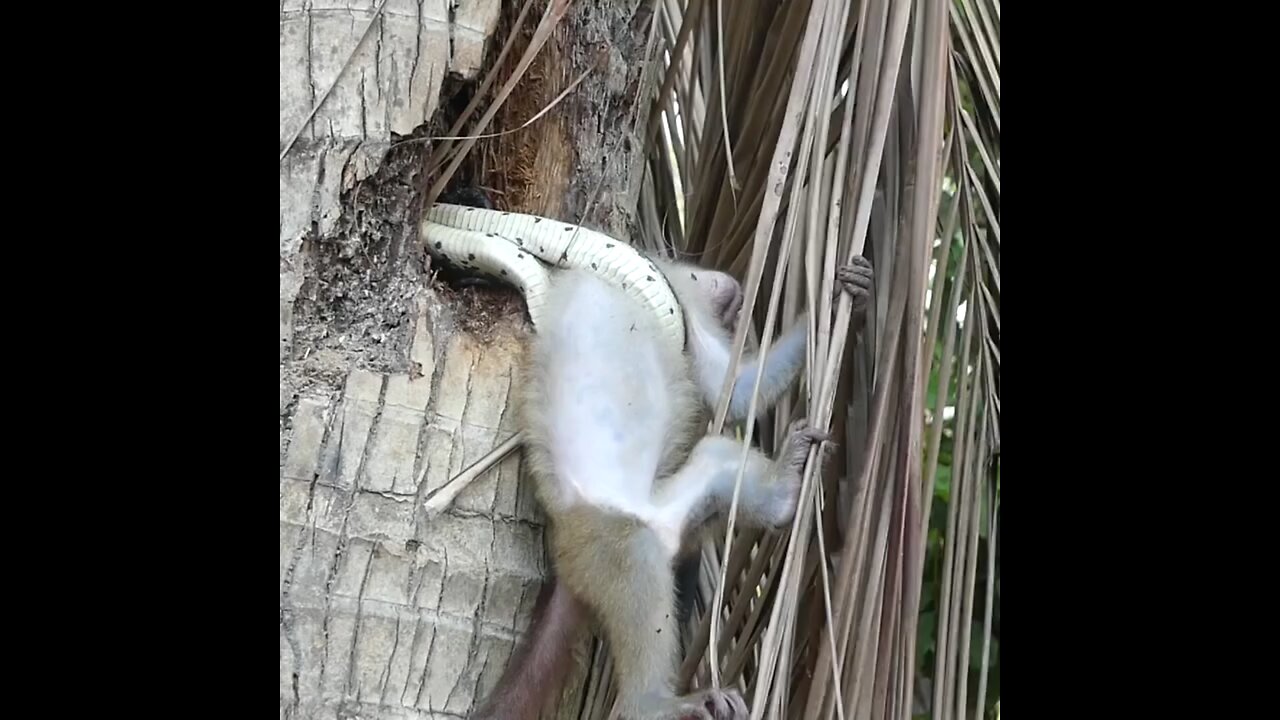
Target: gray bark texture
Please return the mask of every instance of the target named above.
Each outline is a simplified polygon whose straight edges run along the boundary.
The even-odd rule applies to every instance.
[[[461,107],[451,94],[485,77],[523,3],[517,0],[316,0],[282,2],[280,22],[280,718],[461,718],[491,689],[525,627],[545,576],[544,521],[515,453],[474,483],[444,515],[428,519],[421,505],[427,495],[514,433],[511,376],[529,332],[518,293],[501,289],[453,290],[436,279],[417,244],[416,220],[435,169],[427,169],[430,142],[397,142],[444,132]],[[477,143],[456,176],[489,191],[501,208],[555,216],[629,238],[643,158],[640,135],[653,80],[645,60],[646,1],[576,2],[486,132],[517,128],[585,72],[588,78],[550,112],[525,130]],[[591,663],[596,644],[588,639],[579,649],[577,667],[549,718],[587,717],[605,703],[607,675]],[[537,1],[494,85],[506,80],[547,4]]]

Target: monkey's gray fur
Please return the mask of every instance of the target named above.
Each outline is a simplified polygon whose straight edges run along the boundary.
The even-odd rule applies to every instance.
[[[685,312],[687,343],[684,352],[664,341],[655,320],[641,304],[589,272],[565,271],[558,275],[547,298],[548,319],[533,337],[522,375],[519,408],[526,458],[539,500],[551,521],[550,540],[556,581],[525,644],[479,718],[534,718],[566,667],[573,625],[589,615],[599,622],[615,662],[619,715],[628,720],[735,720],[747,716],[746,704],[735,690],[706,690],[679,697],[673,687],[679,645],[673,565],[709,519],[729,509],[743,446],[724,436],[701,436],[710,406],[717,401],[730,358],[730,331],[742,302],[740,286],[730,276],[684,264],[659,262]],[[802,467],[811,446],[829,437],[801,421],[792,424],[776,460],[750,449],[739,498],[739,519],[750,525],[778,528],[790,522],[796,508]],[[762,370],[754,357],[743,357],[730,402],[729,420],[744,419],[757,374],[762,372],[760,409],[767,408],[790,386],[803,366],[807,323],[800,323],[775,344]],[[840,271],[840,286],[854,295],[857,314],[865,310],[871,286],[870,266],[862,259]]]

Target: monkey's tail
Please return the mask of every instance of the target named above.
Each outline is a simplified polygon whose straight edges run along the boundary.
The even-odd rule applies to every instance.
[[[560,690],[570,666],[571,652],[586,617],[586,609],[560,581],[553,579],[544,588],[536,607],[528,635],[513,655],[493,693],[472,716],[472,720],[535,720],[553,692]]]

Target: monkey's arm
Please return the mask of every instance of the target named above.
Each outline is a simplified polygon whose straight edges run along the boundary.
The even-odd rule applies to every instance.
[[[803,318],[773,345],[763,363],[756,355],[743,355],[731,394],[727,419],[730,423],[746,420],[757,377],[761,376],[758,412],[771,407],[793,382],[804,365],[808,318]],[[720,389],[731,359],[730,342],[720,328],[714,327],[711,318],[701,317],[690,323],[691,345],[697,366],[698,383],[708,405],[713,406],[718,402]],[[851,263],[837,269],[837,292],[848,292],[852,298],[852,330],[856,333],[863,325],[874,285],[874,276],[871,263],[858,255]],[[712,297],[712,303],[725,327],[732,331],[741,304],[740,289],[736,298]]]
[[[745,356],[740,364],[730,400],[727,421],[738,422],[746,419],[757,378],[761,378],[757,410],[762,411],[771,407],[788,388],[798,375],[804,364],[807,333],[807,317],[802,319],[777,341],[773,345],[762,363],[758,355]],[[721,378],[727,369],[727,362],[725,369],[721,371]]]
[[[509,662],[493,693],[472,716],[472,720],[535,720],[546,703],[550,691],[560,687],[569,667],[573,645],[586,618],[585,608],[561,583],[553,580],[545,587],[537,605],[528,634]]]
[[[731,359],[731,336],[744,298],[740,284],[728,274],[680,263],[660,263],[685,311],[688,352],[693,361],[694,379],[705,404],[711,408],[717,405]],[[805,344],[804,323],[800,323],[771,349],[763,370],[760,410],[767,409],[795,378],[804,362]],[[737,422],[745,418],[757,375],[762,373],[758,356],[747,354],[741,359],[731,394],[728,415],[729,422]]]

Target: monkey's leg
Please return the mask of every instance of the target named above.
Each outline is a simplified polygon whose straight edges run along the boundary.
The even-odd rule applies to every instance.
[[[586,505],[567,510],[556,522],[551,533],[557,573],[570,590],[592,610],[603,631],[615,663],[620,717],[626,720],[744,720],[747,710],[740,696],[734,691],[707,690],[677,697],[673,685],[678,657],[678,635],[672,562],[679,543],[665,531],[636,517]]]
[[[743,450],[741,442],[722,436],[706,436],[696,445],[685,465],[668,479],[655,500],[665,524],[676,524],[682,532],[700,525],[713,515],[730,510]],[[829,440],[829,435],[808,426],[807,420],[802,419],[792,423],[783,447],[774,461],[756,449],[749,449],[738,500],[739,520],[758,527],[780,527],[790,522],[794,514],[801,484],[801,473],[810,448],[814,443]]]
[[[536,720],[549,694],[560,687],[569,667],[573,645],[586,619],[586,609],[561,582],[554,580],[543,589],[527,636],[509,662],[492,695],[471,718],[475,720]]]

